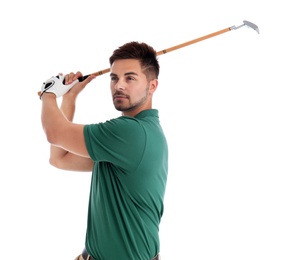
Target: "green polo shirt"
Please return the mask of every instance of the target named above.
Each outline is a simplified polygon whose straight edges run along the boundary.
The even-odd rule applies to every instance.
[[[134,117],[123,116],[98,124],[86,125],[84,129],[85,142],[90,156],[95,163],[93,168],[90,193],[86,239],[86,250],[97,260],[149,260],[159,253],[160,246],[159,239],[159,226],[163,211],[163,203],[167,178],[168,166],[168,149],[166,139],[159,121],[158,110],[150,109],[141,112]]]

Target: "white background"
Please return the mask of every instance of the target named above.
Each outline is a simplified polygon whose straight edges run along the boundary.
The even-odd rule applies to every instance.
[[[290,259],[290,183],[289,64],[290,52],[288,4],[286,0],[269,1],[247,0],[243,1],[215,0],[193,1],[135,1],[131,0],[115,1],[45,1],[1,1],[1,46],[0,50],[1,76],[1,154],[0,197],[1,213],[0,218],[1,259],[47,259],[65,260],[74,259],[84,247],[87,209],[91,173],[77,173],[58,170],[48,164],[49,147],[41,127],[40,118],[41,102],[37,95],[43,81],[60,72],[67,73],[79,70],[86,75],[109,67],[108,59],[114,49],[129,41],[143,41],[153,46],[157,51],[177,45],[228,27],[241,25],[245,19],[254,23],[260,28],[260,34],[245,26],[159,57],[161,67],[158,90],[155,94],[154,107],[159,109],[161,122],[167,137],[170,150],[168,183],[165,201],[165,210],[160,229],[162,259],[215,260]],[[112,105],[109,88],[109,73],[95,79],[79,97],[75,121],[79,123],[93,123],[119,116]]]

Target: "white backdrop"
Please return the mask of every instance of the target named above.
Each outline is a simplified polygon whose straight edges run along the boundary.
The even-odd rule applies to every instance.
[[[126,42],[134,40],[146,42],[159,51],[234,25],[238,26],[247,20],[259,26],[260,34],[246,27],[217,36],[159,57],[161,67],[159,86],[154,98],[154,107],[159,109],[161,121],[168,140],[170,150],[169,173],[164,214],[160,229],[162,260],[182,259],[197,260],[246,260],[269,259],[290,260],[290,212],[289,208],[290,196],[290,173],[289,74],[290,42],[288,33],[289,17],[286,0],[269,1],[247,0],[243,1],[215,0],[193,1],[101,1],[19,1],[1,2],[1,101],[1,160],[0,187],[1,217],[0,221],[1,259],[59,259],[70,260],[79,254],[84,246],[87,208],[90,180],[90,173],[76,173],[57,170],[48,164],[49,147],[42,130],[40,119],[41,102],[36,95],[43,81],[60,72],[66,73],[79,70],[87,74],[109,67],[108,59],[113,50]],[[109,73],[95,79],[79,97],[75,121],[79,123],[93,123],[119,116],[112,105],[109,88]]]

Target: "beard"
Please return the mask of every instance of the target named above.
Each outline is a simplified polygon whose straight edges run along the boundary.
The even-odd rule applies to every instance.
[[[116,92],[113,96],[113,102],[116,110],[123,112],[133,111],[144,104],[144,103],[147,99],[149,94],[148,95],[149,90],[149,86],[148,86],[145,91],[144,95],[139,100],[132,102],[130,96],[125,94],[124,93],[120,91],[116,91]],[[116,96],[122,96],[122,98],[120,99],[115,99]]]

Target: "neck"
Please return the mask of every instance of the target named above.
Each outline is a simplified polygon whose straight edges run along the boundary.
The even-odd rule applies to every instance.
[[[141,105],[143,106],[133,108],[129,110],[125,111],[122,111],[122,115],[125,116],[135,117],[136,115],[145,110],[153,109],[152,108],[152,102],[150,102],[146,104]]]

